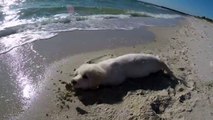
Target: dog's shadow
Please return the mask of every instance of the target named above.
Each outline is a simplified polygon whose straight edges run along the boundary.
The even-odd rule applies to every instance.
[[[105,103],[106,104],[113,104],[118,103],[122,101],[124,96],[126,95],[128,91],[133,91],[141,89],[144,90],[151,90],[156,91],[165,89],[169,87],[174,88],[179,83],[177,78],[172,78],[168,75],[166,74],[162,71],[156,73],[154,73],[146,77],[134,79],[129,79],[122,84],[118,86],[99,86],[101,87],[95,90],[76,90],[76,94],[75,94],[83,104],[87,106],[88,105]]]

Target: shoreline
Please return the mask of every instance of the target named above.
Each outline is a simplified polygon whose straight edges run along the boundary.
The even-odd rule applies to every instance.
[[[51,38],[45,40],[35,41],[33,44],[33,49],[46,58],[51,59],[50,63],[73,55],[90,52],[103,50],[120,48],[118,47],[122,46],[123,47],[134,46],[138,44],[148,44],[152,42],[154,42],[154,34],[151,32],[145,27],[141,27],[136,29],[130,30],[95,30],[89,31],[91,30],[73,31],[61,32],[57,35]]]
[[[171,28],[179,26],[181,23],[185,18],[180,17],[182,18],[168,19],[162,19],[146,18],[142,18],[138,17],[140,18],[130,18],[130,21],[135,22],[141,19],[143,24],[147,24],[148,26],[139,26],[135,28],[129,30],[129,29],[125,30],[121,29],[117,29],[95,30],[79,30],[60,32],[55,36],[47,39],[35,41],[33,43],[33,49],[43,56],[47,58],[51,58],[52,60],[50,63],[53,61],[70,56],[81,53],[87,52],[91,52],[99,50],[115,49],[121,47],[128,47],[147,44],[148,45],[151,43],[156,41],[155,36],[151,30],[150,32],[150,28]],[[151,25],[149,26],[149,24],[153,24]],[[123,21],[124,22],[127,20]]]

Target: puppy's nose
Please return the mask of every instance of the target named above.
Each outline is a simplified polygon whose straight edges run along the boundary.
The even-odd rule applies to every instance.
[[[77,81],[73,80],[70,82],[74,85],[77,84]]]

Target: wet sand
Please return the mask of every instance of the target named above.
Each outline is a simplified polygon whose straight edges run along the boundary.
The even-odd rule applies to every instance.
[[[46,76],[45,72],[50,66],[52,64],[59,61],[71,56],[83,53],[107,49],[113,49],[117,48],[121,46],[133,46],[139,44],[146,44],[154,41],[154,34],[147,30],[147,28],[139,27],[141,28],[130,30],[93,30],[62,32],[56,36],[48,39],[40,40],[17,47],[5,53],[0,55],[0,63],[1,67],[0,72],[1,76],[0,77],[1,82],[0,87],[1,92],[0,99],[1,107],[6,109],[1,109],[0,112],[1,119],[7,119],[14,116],[16,117],[19,114],[28,110],[35,100],[37,98],[42,98],[39,92],[42,91],[43,82],[47,81],[44,77]],[[78,61],[77,59],[73,61]]]
[[[29,45],[25,45],[25,49],[34,50],[39,56],[37,62],[45,64],[36,69],[45,75],[42,80],[38,80],[38,84],[39,91],[37,91],[26,105],[26,107],[20,111],[16,118],[22,120],[29,119],[33,120],[40,119],[49,120],[47,119],[64,120],[71,119],[75,120],[86,119],[139,119],[187,119],[192,120],[209,119],[213,119],[213,105],[213,95],[211,94],[213,89],[213,81],[211,61],[213,60],[212,51],[213,25],[206,21],[188,17],[184,20],[182,20],[180,24],[176,26],[158,27],[149,27],[140,29],[136,29],[128,31],[121,30],[117,31],[86,31],[64,32],[53,38],[33,43],[33,48]],[[176,77],[187,82],[187,87],[176,80],[171,80],[171,78],[161,72],[151,75],[147,77],[134,80],[129,80],[120,86],[108,87],[103,87],[94,91],[75,91],[71,90],[69,85],[74,70],[80,65],[90,60],[96,62],[113,57],[129,53],[141,53],[139,52],[149,53],[157,55],[165,62],[174,73]],[[73,38],[77,41],[67,41]],[[112,39],[118,42],[111,42]],[[100,42],[99,39],[105,40]],[[81,42],[88,40],[87,42]]]
[[[154,35],[152,32],[148,31],[146,27],[141,27],[141,28],[130,30],[96,30],[90,31],[86,30],[66,32],[62,32],[60,33],[56,36],[52,38],[46,40],[40,41],[35,42],[33,45],[33,49],[46,58],[47,58],[52,62],[72,55],[89,52],[107,49],[113,49],[117,48],[121,46],[125,47],[126,46],[134,46],[140,44],[146,44],[154,41]]]

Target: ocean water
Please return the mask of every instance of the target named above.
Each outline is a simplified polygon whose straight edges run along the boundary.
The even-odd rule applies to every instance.
[[[27,104],[30,104],[35,96],[35,90],[38,89],[39,81],[43,81],[43,74],[48,64],[48,58],[38,52],[40,51],[38,50],[47,52],[50,57],[55,57],[58,51],[65,53],[64,50],[70,50],[70,43],[74,48],[81,43],[79,41],[75,47],[76,41],[70,41],[67,45],[65,40],[60,40],[52,39],[54,40],[51,44],[50,39],[48,42],[39,44],[34,43],[35,41],[39,42],[47,38],[50,38],[64,31],[84,30],[85,34],[80,33],[72,34],[75,38],[80,38],[76,35],[89,35],[85,31],[88,30],[99,30],[100,35],[98,37],[94,35],[97,45],[104,45],[109,43],[109,47],[114,45],[113,39],[119,36],[125,42],[115,41],[120,45],[144,43],[140,41],[140,37],[147,38],[152,34],[148,31],[140,29],[146,26],[175,25],[177,24],[171,21],[176,21],[176,19],[182,18],[182,15],[173,11],[145,4],[137,0],[0,0],[0,92],[0,106],[4,109],[0,109],[0,119],[5,119],[18,114],[28,108]],[[114,36],[110,36],[113,32],[108,31],[108,36],[101,30],[121,30],[114,33],[117,33],[112,40],[110,39]],[[104,36],[111,40],[102,43],[97,41]],[[130,41],[124,38],[134,38],[134,35],[138,35],[138,34],[142,36],[137,36],[138,39]],[[142,31],[137,30],[129,32],[125,30],[131,30],[134,29],[139,29]],[[47,48],[50,41],[52,48]],[[131,33],[130,37],[127,35]]]
[[[158,19],[172,19],[180,17],[179,14],[172,11],[153,6],[148,5],[136,0],[0,0],[0,54],[7,52],[18,46],[32,42],[36,40],[43,39],[51,37],[55,35],[60,31],[79,30],[88,30],[111,29],[123,29],[127,30],[135,28],[142,26],[149,26],[153,25],[152,23],[134,22],[130,21],[124,24],[119,23],[119,19],[125,19],[139,17],[150,17]]]

